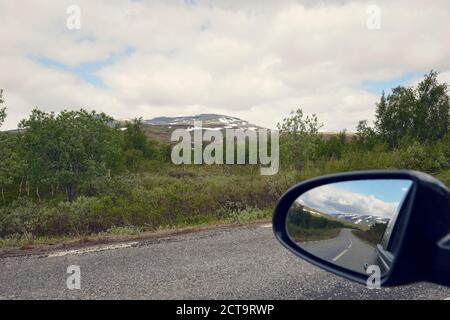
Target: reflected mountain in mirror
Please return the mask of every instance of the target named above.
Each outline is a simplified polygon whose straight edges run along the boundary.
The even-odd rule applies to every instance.
[[[318,257],[346,268],[363,273],[368,265],[378,265],[382,273],[387,271],[392,260],[388,251],[389,239],[397,215],[402,203],[411,187],[413,181],[407,180],[356,180],[325,185],[312,189],[302,195],[292,204],[287,217],[287,231],[292,240],[305,250]]]

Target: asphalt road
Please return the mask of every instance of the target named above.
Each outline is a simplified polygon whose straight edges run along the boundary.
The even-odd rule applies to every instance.
[[[213,230],[173,237],[155,241],[142,242],[133,247],[81,254],[75,253],[63,253],[51,257],[45,256],[12,257],[0,259],[0,299],[20,299],[24,298],[39,299],[125,299],[442,299],[450,297],[450,288],[423,283],[405,287],[371,290],[335,276],[319,269],[297,258],[280,246],[274,238],[270,226],[256,226],[222,230]],[[68,290],[66,283],[68,265],[79,265],[81,272],[81,290]]]
[[[319,241],[314,241],[301,243],[301,246],[306,250],[326,260],[338,265],[360,272],[365,273],[364,264],[372,265],[377,263],[377,255],[375,247],[371,246],[354,235],[351,229],[342,229],[339,234],[338,237],[331,239]]]

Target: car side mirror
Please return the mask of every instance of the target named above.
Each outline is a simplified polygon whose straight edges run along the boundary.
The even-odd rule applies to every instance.
[[[367,279],[378,270],[380,284],[384,286],[405,284],[417,281],[428,281],[450,286],[450,194],[444,184],[429,175],[420,172],[400,171],[370,171],[346,173],[326,176],[309,180],[293,187],[283,195],[276,206],[273,222],[274,234],[282,244],[298,256],[324,269],[346,278],[367,285]]]

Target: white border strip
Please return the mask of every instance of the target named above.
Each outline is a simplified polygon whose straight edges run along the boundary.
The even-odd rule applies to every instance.
[[[110,245],[86,248],[74,250],[62,251],[57,252],[48,254],[47,257],[51,258],[56,257],[61,257],[71,255],[76,255],[88,253],[98,252],[110,250],[120,249],[134,247],[139,243],[137,242],[132,242],[130,243],[126,243]]]

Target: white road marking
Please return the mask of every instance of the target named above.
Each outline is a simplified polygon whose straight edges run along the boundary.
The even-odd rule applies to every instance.
[[[342,257],[352,246],[352,241],[349,237],[348,239],[350,242],[349,246],[334,258],[333,257],[332,261],[336,261]]]
[[[338,255],[334,258],[333,257],[333,261],[336,261],[344,255],[348,250],[349,249],[346,249],[343,251]]]
[[[272,228],[272,224],[270,223],[271,224],[266,224],[260,226],[263,228]]]
[[[450,297],[448,297],[443,300],[450,300]]]
[[[48,254],[48,258],[55,257],[61,257],[69,255],[73,255],[89,253],[96,252],[111,250],[126,248],[129,248],[137,245],[139,243],[137,242],[133,242],[129,243],[126,243],[111,245],[95,247],[86,248],[74,250],[62,251],[57,252]]]

